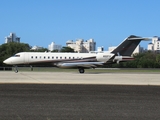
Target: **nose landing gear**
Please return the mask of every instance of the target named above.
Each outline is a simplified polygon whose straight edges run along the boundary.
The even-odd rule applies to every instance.
[[[18,69],[16,65],[15,64],[14,69],[15,73],[18,73]]]

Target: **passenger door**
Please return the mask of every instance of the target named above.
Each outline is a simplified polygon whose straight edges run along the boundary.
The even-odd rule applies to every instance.
[[[29,64],[29,55],[30,54],[26,53],[24,55],[24,62],[25,64]]]

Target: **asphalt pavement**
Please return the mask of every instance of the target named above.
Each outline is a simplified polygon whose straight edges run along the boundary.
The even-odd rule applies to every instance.
[[[148,85],[144,86],[140,85],[136,86],[137,85],[97,85],[59,84],[0,84],[0,120],[160,120],[160,86],[152,86]]]

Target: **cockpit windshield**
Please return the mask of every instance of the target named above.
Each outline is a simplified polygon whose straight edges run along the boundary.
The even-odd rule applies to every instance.
[[[12,57],[19,57],[21,56],[17,54]]]

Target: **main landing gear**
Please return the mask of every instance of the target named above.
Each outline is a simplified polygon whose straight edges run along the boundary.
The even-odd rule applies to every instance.
[[[18,73],[18,69],[16,65],[15,64],[14,69],[15,73]]]
[[[84,68],[79,68],[79,73],[84,73],[85,72]]]
[[[30,64],[31,71],[33,71],[33,68]]]

